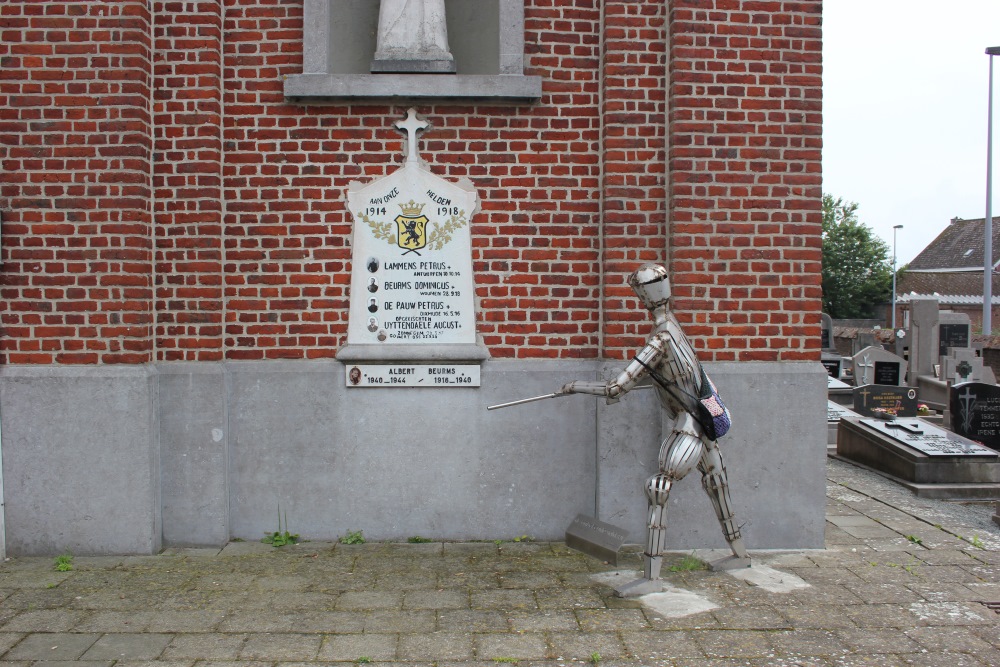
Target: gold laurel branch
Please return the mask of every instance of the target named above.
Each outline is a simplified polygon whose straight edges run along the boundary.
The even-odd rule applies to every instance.
[[[381,223],[370,219],[366,214],[359,214],[359,218],[370,227],[375,238],[386,241],[390,244],[396,244],[396,236],[392,229],[392,224],[388,222]]]
[[[468,222],[463,211],[461,211],[447,222],[428,236],[427,247],[433,250],[440,250],[451,240],[453,232],[465,226]]]

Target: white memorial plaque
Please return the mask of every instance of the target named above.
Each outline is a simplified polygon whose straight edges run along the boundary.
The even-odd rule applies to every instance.
[[[452,183],[429,172],[416,154],[416,131],[427,126],[410,109],[407,120],[396,125],[408,132],[408,157],[402,168],[369,184],[352,183],[346,196],[353,221],[353,265],[347,347],[363,346],[365,355],[342,358],[353,360],[380,358],[406,360],[464,358],[448,356],[448,346],[477,345],[474,284],[472,266],[470,219],[479,210],[479,196],[469,182]],[[391,349],[407,346],[406,358],[392,355]]]
[[[389,364],[358,364],[346,366],[346,387],[480,387],[480,365],[421,365]]]

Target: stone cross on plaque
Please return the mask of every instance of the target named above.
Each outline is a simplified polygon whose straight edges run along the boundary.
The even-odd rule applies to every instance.
[[[420,163],[420,159],[417,152],[417,133],[430,126],[427,122],[417,118],[415,109],[410,108],[407,113],[407,117],[405,120],[396,122],[395,126],[407,135],[407,151],[406,164]]]
[[[863,370],[861,380],[861,385],[869,384],[868,371],[874,367],[868,354],[863,356],[862,361],[857,364]]]

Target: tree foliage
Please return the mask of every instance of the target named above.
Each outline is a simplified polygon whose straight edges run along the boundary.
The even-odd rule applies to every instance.
[[[824,193],[823,199],[822,272],[823,310],[835,319],[872,317],[876,306],[891,300],[892,269],[889,245],[874,234],[872,229],[858,220],[857,213],[858,204]]]

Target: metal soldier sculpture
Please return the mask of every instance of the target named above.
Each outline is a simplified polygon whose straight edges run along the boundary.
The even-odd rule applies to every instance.
[[[630,390],[644,377],[652,374],[658,381],[656,389],[662,404],[675,420],[671,431],[663,441],[658,455],[659,472],[648,479],[645,485],[649,506],[647,542],[644,554],[644,577],[617,589],[620,596],[633,596],[658,591],[662,555],[665,549],[666,508],[671,486],[696,467],[702,474],[703,486],[711,500],[734,557],[714,565],[718,568],[750,567],[750,560],[734,517],[725,467],[716,441],[707,436],[701,424],[691,413],[693,400],[701,394],[703,376],[694,350],[668,306],[671,293],[667,269],[657,264],[644,264],[628,278],[628,282],[654,319],[654,329],[646,345],[617,378],[608,382],[578,381],[567,384],[557,394],[580,393],[604,396],[611,402]]]

